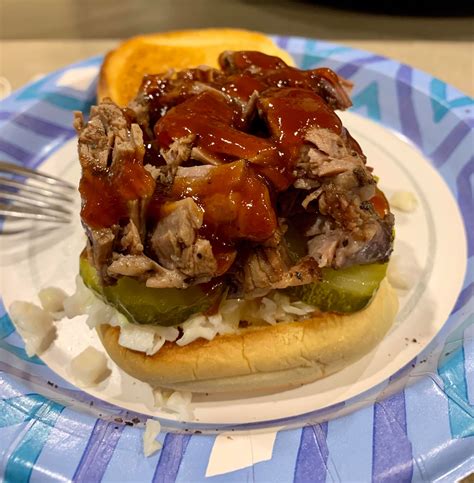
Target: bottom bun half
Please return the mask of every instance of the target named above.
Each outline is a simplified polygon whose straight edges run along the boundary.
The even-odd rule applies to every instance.
[[[226,392],[259,390],[283,390],[320,379],[342,369],[368,353],[382,340],[394,321],[398,307],[397,295],[385,279],[369,306],[363,310],[349,315],[323,314],[302,321],[282,322],[272,326],[256,326],[243,329],[236,334],[220,335],[209,341],[200,339],[188,345],[180,347],[174,343],[166,343],[160,351],[152,356],[125,348],[117,344],[121,329],[107,325],[100,325],[97,330],[105,348],[115,363],[130,375],[153,386],[195,392]]]

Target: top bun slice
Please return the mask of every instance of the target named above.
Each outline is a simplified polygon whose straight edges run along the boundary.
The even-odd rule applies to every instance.
[[[136,96],[144,75],[161,73],[171,69],[179,70],[204,65],[212,67],[218,67],[217,59],[220,53],[226,50],[253,50],[279,57],[289,65],[294,65],[294,61],[288,53],[280,48],[268,37],[260,33],[237,29],[202,29],[196,30],[175,31],[137,36],[122,43],[114,50],[108,53],[104,60],[100,71],[97,92],[98,102],[106,97],[111,98],[117,105],[124,107]]]

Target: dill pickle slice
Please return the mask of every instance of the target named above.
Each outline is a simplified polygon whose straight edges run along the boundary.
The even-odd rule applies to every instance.
[[[322,270],[322,281],[297,287],[290,289],[292,295],[308,304],[318,307],[322,312],[333,312],[348,313],[357,311],[362,309],[369,303],[379,286],[386,273],[387,268],[387,264],[374,263],[374,264],[354,266],[345,269],[337,270],[326,268]]]
[[[96,271],[86,258],[80,257],[80,274],[86,286],[95,291],[99,296],[125,315],[130,323],[169,326],[177,325],[183,322],[193,314],[206,311],[217,302],[218,298],[223,294],[224,284],[217,285],[205,291],[201,286],[192,286],[185,289],[167,288],[147,288],[145,284],[130,277],[123,277],[118,280],[116,285],[103,287]]]

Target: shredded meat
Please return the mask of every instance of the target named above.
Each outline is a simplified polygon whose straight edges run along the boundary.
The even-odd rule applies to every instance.
[[[301,70],[289,66],[279,58],[251,51],[227,52],[219,57],[220,69],[204,67],[145,76],[137,97],[123,110],[107,99],[92,108],[87,124],[80,112],[75,114],[74,125],[79,135],[78,152],[83,174],[80,187],[83,202],[81,216],[88,237],[87,254],[105,284],[114,284],[121,276],[133,277],[155,288],[183,288],[213,280],[224,280],[230,288],[229,296],[250,298],[262,296],[272,290],[310,283],[318,280],[322,267],[343,268],[352,265],[386,261],[391,252],[393,239],[393,218],[360,148],[334,111],[351,106],[348,94],[352,85],[327,68]],[[298,228],[302,249],[298,259],[288,251],[285,231],[288,226]]]
[[[128,252],[132,255],[138,255],[143,253],[143,246],[141,238],[137,228],[134,222],[131,219],[130,221],[123,230],[123,234],[121,240],[120,239],[121,248],[124,252]]]
[[[101,176],[105,180],[112,172],[117,176],[123,176],[122,173],[128,173],[127,161],[132,159],[139,164],[143,159],[145,150],[143,140],[142,129],[136,124],[131,124],[122,110],[109,99],[105,99],[99,106],[92,107],[89,121],[85,124],[81,113],[75,113],[74,125],[79,134],[78,147],[79,159],[84,172],[91,178]],[[111,261],[114,246],[118,244],[117,239],[122,232],[121,242],[121,250],[128,250],[133,254],[140,253],[143,249],[141,242],[145,233],[145,214],[148,201],[148,197],[137,197],[123,203],[124,215],[128,216],[129,222],[123,230],[117,222],[110,227],[97,228],[87,224],[88,219],[82,211],[83,221],[89,241],[89,260],[98,271],[104,283],[113,283],[113,277],[107,268]]]
[[[249,134],[234,127],[235,115],[232,105],[228,104],[227,97],[217,91],[204,91],[199,94],[186,100],[174,107],[155,124],[155,133],[158,140],[164,147],[161,152],[176,151],[175,144],[179,139],[179,148],[183,143],[183,138],[191,131],[195,136],[194,147],[206,152],[206,156],[213,155],[224,162],[237,159],[245,159],[257,163],[265,160],[274,155],[276,148],[273,144],[264,138]],[[192,151],[188,150],[188,158]]]
[[[317,260],[319,267],[330,266],[336,268],[340,268],[360,264],[370,263],[375,260],[383,262],[388,260],[391,250],[390,242],[392,237],[391,226],[385,222],[378,223],[373,221],[367,221],[351,231],[345,230],[338,228],[332,229],[327,226],[323,226],[320,230],[313,230],[314,236],[308,240],[308,251],[310,256]]]
[[[126,276],[133,277],[146,281],[146,286],[153,288],[185,288],[188,286],[182,274],[175,270],[170,270],[166,269],[151,259],[144,255],[122,255],[118,254],[113,262],[108,266],[107,271],[110,276]]]
[[[110,283],[111,280],[107,271],[107,267],[112,258],[115,240],[119,229],[118,225],[115,225],[109,228],[93,229],[85,226],[88,239],[87,248],[87,253],[89,261],[96,269],[103,283]]]
[[[218,157],[213,155],[201,147],[192,147],[190,158],[194,160],[198,161],[204,164],[212,165],[216,166],[217,165],[223,164],[222,160]]]
[[[165,160],[168,165],[175,166],[179,166],[190,158],[196,136],[194,134],[190,134],[190,135],[174,140],[167,149],[161,149],[161,154]]]
[[[320,273],[316,261],[310,257],[305,257],[296,264],[292,265],[285,246],[282,244],[276,247],[260,247],[252,251],[245,257],[240,260],[241,268],[236,274],[234,280],[234,290],[229,296],[236,297],[254,298],[263,296],[274,289],[283,289],[288,287],[302,285],[316,281],[320,278]]]
[[[193,278],[203,279],[212,277],[217,269],[217,264],[209,241],[198,237],[198,231],[203,223],[203,212],[190,197],[179,201],[171,203],[165,209],[171,211],[158,222],[151,237],[151,249],[159,262],[168,269],[177,269],[188,277]]]
[[[352,105],[348,94],[352,87],[352,83],[340,77],[328,68],[321,68],[305,71],[290,67],[277,57],[273,57],[254,52],[246,52],[224,51],[219,58],[220,67],[228,74],[233,75],[247,73],[258,78],[268,87],[294,87],[312,89],[325,100],[333,109],[346,109]]]
[[[109,265],[107,270],[110,275],[124,275],[134,277],[141,277],[148,272],[156,271],[160,268],[158,264],[144,255],[118,255],[114,261]]]
[[[357,264],[363,264],[387,260],[391,252],[393,237],[392,231],[393,219],[391,214],[381,217],[368,201],[376,195],[375,181],[370,171],[365,164],[365,158],[345,129],[339,135],[328,129],[315,127],[307,130],[304,140],[308,143],[302,150],[302,155],[295,166],[296,188],[309,191],[301,203],[305,210],[317,213],[318,217],[311,230],[307,231],[308,241],[308,254],[318,261],[320,267],[330,266],[334,268],[342,268]],[[311,180],[316,184],[313,191]]]

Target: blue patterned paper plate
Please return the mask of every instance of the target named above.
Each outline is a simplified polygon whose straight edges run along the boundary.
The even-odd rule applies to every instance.
[[[355,83],[352,111],[400,134],[416,145],[442,177],[456,199],[464,221],[468,248],[466,277],[451,315],[434,341],[414,360],[383,383],[372,388],[355,400],[347,401],[312,416],[319,423],[282,431],[233,433],[232,429],[219,435],[176,432],[162,433],[163,450],[152,457],[144,458],[142,452],[143,424],[129,425],[133,415],[85,394],[56,375],[39,358],[27,358],[22,343],[0,301],[0,477],[7,481],[135,481],[330,481],[452,481],[474,471],[474,206],[473,197],[474,167],[473,100],[441,81],[410,67],[376,55],[325,42],[291,37],[275,37],[276,42],[291,53],[300,67],[328,66]],[[97,57],[69,66],[25,87],[0,103],[0,158],[32,167],[39,166],[75,135],[71,125],[71,110],[87,111],[95,99],[95,83],[90,81],[96,74],[102,58]]]

